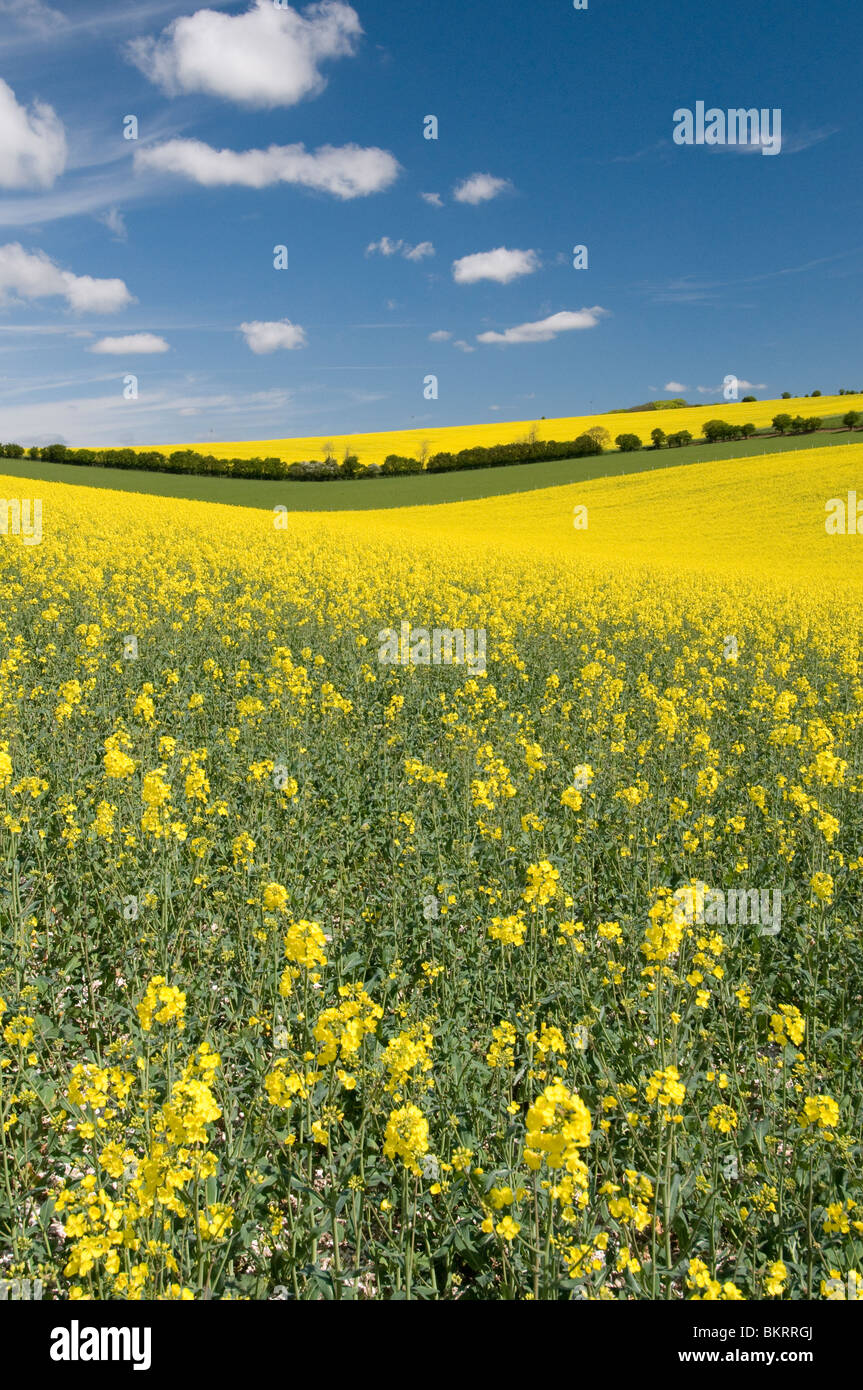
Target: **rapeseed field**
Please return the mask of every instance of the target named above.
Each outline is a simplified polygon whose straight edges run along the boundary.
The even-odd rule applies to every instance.
[[[47,1297],[79,1299],[845,1299],[863,1287],[861,1129],[863,658],[858,621],[863,540],[825,532],[825,503],[852,490],[863,469],[863,445],[682,468],[458,505],[364,513],[286,514],[39,483],[42,543],[0,535],[0,848],[3,866],[0,981],[0,1221],[11,1256],[4,1277],[41,1279]],[[472,636],[462,662],[423,658],[433,631]]]
[[[195,448],[218,457],[278,457],[287,463],[323,457],[330,451],[340,461],[347,452],[356,455],[362,464],[381,463],[389,453],[418,458],[440,451],[457,451],[472,447],[521,442],[534,431],[537,440],[572,440],[593,427],[605,428],[613,441],[619,433],[637,434],[644,445],[650,443],[652,430],[659,427],[667,432],[687,430],[695,437],[700,437],[705,421],[716,418],[738,425],[750,422],[758,428],[768,427],[776,414],[829,417],[863,408],[863,396],[850,395],[768,400],[751,403],[720,401],[714,404],[670,409],[507,422],[503,421],[477,425],[440,427],[429,426],[399,431],[247,441],[172,445],[161,449],[166,455],[175,449]]]

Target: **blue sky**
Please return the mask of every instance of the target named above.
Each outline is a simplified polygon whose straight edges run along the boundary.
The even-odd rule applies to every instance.
[[[188,0],[0,0],[0,438],[25,443],[138,444],[336,434],[604,411],[667,395],[718,403],[725,375],[734,374],[758,396],[863,387],[859,324],[863,242],[860,181],[859,0],[752,0],[744,7],[590,0],[585,11],[566,0],[355,0],[293,7],[265,0],[197,6]],[[781,150],[771,157],[756,146],[675,144],[674,112],[711,108],[781,110]],[[588,269],[573,269],[573,246],[588,246]],[[124,117],[137,118],[138,139],[124,139]],[[123,398],[127,375],[137,376],[138,399]],[[278,245],[287,246],[288,269],[273,268]],[[438,119],[438,139],[423,138],[428,115]],[[438,399],[423,395],[427,376],[438,378]]]

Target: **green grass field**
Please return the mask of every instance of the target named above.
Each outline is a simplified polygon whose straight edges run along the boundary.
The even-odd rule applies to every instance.
[[[600,477],[634,473],[701,462],[860,442],[861,432],[839,431],[797,436],[757,436],[747,440],[656,451],[648,449],[632,453],[608,452],[599,457],[513,465],[448,473],[330,482],[275,481],[198,476],[19,460],[0,459],[0,475],[248,507],[269,508],[281,504],[293,511],[364,510],[471,500],[580,482]]]

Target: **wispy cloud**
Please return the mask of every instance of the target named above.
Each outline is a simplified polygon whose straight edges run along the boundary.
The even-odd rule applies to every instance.
[[[35,228],[65,218],[84,215],[96,215],[121,202],[126,203],[152,196],[152,189],[140,181],[108,174],[88,178],[38,196],[34,196],[0,199],[0,227],[13,228]]]
[[[378,253],[386,257],[398,255],[407,260],[416,261],[435,255],[435,248],[429,240],[413,245],[401,239],[395,240],[383,235],[377,242],[370,242],[366,248],[366,256]]]
[[[17,25],[25,31],[42,35],[55,33],[59,29],[65,29],[69,21],[63,13],[40,0],[0,0],[0,14],[6,15]]]
[[[829,256],[812,258],[800,264],[748,276],[731,279],[706,279],[691,275],[683,275],[660,285],[648,284],[640,286],[641,291],[658,303],[699,303],[719,300],[723,290],[750,286],[787,276],[800,275],[863,253],[863,246],[857,246]]]
[[[115,392],[91,397],[71,397],[28,404],[13,403],[3,408],[4,435],[27,445],[38,439],[56,439],[71,445],[107,446],[146,445],[160,440],[164,442],[182,441],[191,431],[185,420],[203,417],[220,438],[233,429],[239,432],[241,426],[225,422],[241,420],[246,428],[253,422],[262,429],[284,424],[285,414],[293,400],[293,393],[281,388],[251,392],[186,393],[163,389],[148,389],[143,377],[137,400],[125,400],[122,387],[122,369],[118,367]]]
[[[565,332],[594,328],[609,311],[599,306],[578,311],[562,311],[539,321],[525,323],[506,330],[502,333],[490,331],[477,335],[477,341],[484,344],[497,344],[506,345],[543,343],[553,339]]]
[[[117,208],[113,208],[108,211],[97,215],[97,220],[105,226],[111,233],[114,240],[124,242],[128,240],[128,233],[122,213]]]
[[[608,162],[615,163],[629,163],[638,162],[663,152],[670,153],[672,148],[671,143],[668,139],[661,139],[648,145],[633,153],[615,156]]]

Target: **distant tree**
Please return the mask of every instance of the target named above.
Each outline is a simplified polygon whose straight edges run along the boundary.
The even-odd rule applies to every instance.
[[[622,433],[616,437],[615,442],[621,452],[633,452],[642,449],[642,442],[638,435],[628,433]]]
[[[792,428],[792,417],[788,414],[783,413],[774,416],[772,422],[773,428],[783,435]]]
[[[742,403],[752,403],[756,401],[756,397],[752,395],[747,395],[742,398]]]
[[[850,430],[856,429],[859,425],[863,417],[859,411],[853,410],[849,410],[843,417],[842,422],[845,427]]]
[[[595,440],[601,449],[609,447],[613,441],[609,431],[603,427],[599,426],[594,426],[587,430],[585,433]]]
[[[667,443],[667,436],[664,430],[660,428],[656,428],[650,432],[654,449],[660,449]]]
[[[669,434],[667,440],[668,447],[682,447],[691,443],[693,436],[688,430],[681,430],[681,431]]]
[[[713,419],[705,423],[703,430],[704,438],[709,442],[714,442],[732,437],[733,432],[733,427],[723,420]]]
[[[387,455],[381,467],[381,471],[384,476],[396,476],[423,471],[421,461],[409,456]],[[446,457],[454,461],[452,454],[435,456],[441,458]]]
[[[823,422],[820,417],[809,417],[803,421],[802,433],[813,433],[821,429]]]
[[[748,422],[742,426],[741,433],[745,439],[751,438],[756,432],[756,427],[752,422]]]
[[[598,455],[603,452],[602,445],[592,431],[576,437],[572,444],[565,447],[565,453],[571,457],[592,456]],[[560,450],[558,456],[563,456],[564,450]]]
[[[823,393],[819,390],[815,390],[811,393],[813,397],[820,397]]]
[[[784,391],[781,395],[781,399],[791,399],[791,393]]]

